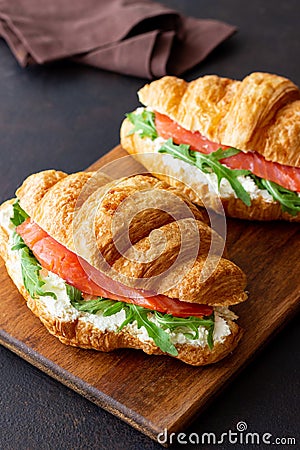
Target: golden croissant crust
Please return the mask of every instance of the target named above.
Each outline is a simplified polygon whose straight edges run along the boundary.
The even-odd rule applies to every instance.
[[[184,128],[191,131],[197,131],[212,141],[237,148],[246,151],[255,151],[261,154],[268,160],[300,168],[300,92],[298,87],[288,79],[277,75],[257,72],[249,75],[241,81],[237,81],[212,75],[208,75],[189,82],[171,76],[167,76],[146,85],[139,92],[139,99],[143,104],[152,108],[160,113],[168,116]]]
[[[27,178],[16,193],[21,205],[36,223],[56,240],[85,259],[93,266],[108,273],[115,280],[131,286],[151,290],[165,294],[172,298],[179,298],[184,301],[213,305],[228,305],[238,303],[246,299],[245,289],[246,281],[244,273],[233,262],[218,256],[224,247],[223,239],[207,225],[207,214],[196,207],[182,192],[151,176],[139,175],[119,180],[111,180],[105,175],[99,172],[81,172],[69,175],[52,170],[35,174]],[[156,276],[163,275],[176,260],[179,254],[182,257],[166,283],[162,276],[157,287]],[[200,276],[202,269],[207,268],[206,262],[217,265],[211,276],[201,283]],[[133,212],[129,227],[117,218],[123,208],[127,212]],[[143,199],[146,195],[146,206],[137,211],[137,207]],[[142,256],[147,255],[147,260],[134,259],[135,252]],[[200,246],[195,239],[195,231],[200,239]],[[181,252],[181,242],[184,248]],[[185,270],[190,263],[189,270]]]

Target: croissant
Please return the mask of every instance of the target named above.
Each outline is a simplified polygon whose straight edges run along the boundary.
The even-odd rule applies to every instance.
[[[251,74],[240,81],[208,75],[189,82],[175,77],[167,76],[144,86],[138,93],[140,101],[147,108],[138,108],[134,113],[128,114],[121,127],[121,141],[122,147],[142,162],[148,170],[171,185],[180,188],[193,202],[237,218],[260,220],[270,220],[281,219],[292,221],[300,221],[300,92],[298,87],[288,79],[272,74],[258,72]],[[220,198],[223,206],[218,207]]]
[[[68,175],[61,171],[47,170],[29,176],[16,192],[16,198],[7,201],[0,206],[0,252],[10,276],[32,311],[52,334],[65,344],[107,352],[119,348],[131,348],[140,349],[149,354],[167,354],[193,365],[204,365],[218,361],[233,350],[241,338],[242,330],[235,322],[236,316],[227,306],[246,300],[246,277],[241,269],[224,257],[224,239],[208,225],[209,216],[195,206],[182,192],[151,176],[139,175],[113,180],[101,172],[81,172]]]

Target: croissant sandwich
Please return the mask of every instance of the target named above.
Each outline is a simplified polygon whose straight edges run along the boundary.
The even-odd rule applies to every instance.
[[[151,176],[139,175],[113,180],[100,172],[81,172],[68,175],[60,171],[48,170],[28,176],[16,193],[16,198],[7,201],[0,206],[0,252],[10,276],[32,311],[53,335],[65,344],[107,352],[119,348],[141,349],[148,354],[168,354],[195,366],[213,363],[224,357],[236,347],[242,333],[235,321],[236,315],[228,309],[229,305],[244,301],[247,296],[245,292],[246,279],[242,270],[223,256],[224,239],[209,226],[207,217],[180,191]]]
[[[121,143],[123,148],[138,159],[156,176],[179,188],[190,197],[193,202],[237,218],[260,220],[284,219],[290,221],[300,221],[300,90],[291,81],[283,77],[266,73],[252,73],[241,81],[237,81],[212,75],[205,76],[190,82],[174,77],[167,76],[146,85],[138,92],[140,101],[145,106],[127,115],[121,127]]]

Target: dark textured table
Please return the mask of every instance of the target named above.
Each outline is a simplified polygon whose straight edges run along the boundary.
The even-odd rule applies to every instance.
[[[4,41],[0,41],[0,141],[1,162],[0,201],[13,196],[15,188],[28,174],[47,168],[55,168],[70,172],[83,169],[118,144],[119,127],[125,113],[135,108],[137,104],[136,90],[146,81],[64,62],[47,66],[20,69]],[[157,449],[161,446],[36,369],[5,348],[0,347],[0,449],[52,449]],[[218,438],[230,430],[235,431],[237,422],[245,421],[249,431],[281,438],[294,437],[298,441],[294,448],[300,448],[299,433],[299,326],[299,316],[275,337],[234,381],[194,423],[186,433],[215,433]],[[199,0],[169,0],[164,3],[196,17],[221,19],[237,25],[240,31],[216,50],[200,66],[184,75],[188,80],[204,74],[212,73],[240,79],[252,71],[268,71],[290,77],[296,84],[300,84],[299,41],[300,8],[298,0],[277,1]],[[204,447],[221,449],[244,448],[242,443],[230,443],[226,438],[223,443]],[[176,444],[174,448],[197,449],[197,444]],[[286,448],[284,438],[277,448]],[[269,447],[261,443],[258,448]]]

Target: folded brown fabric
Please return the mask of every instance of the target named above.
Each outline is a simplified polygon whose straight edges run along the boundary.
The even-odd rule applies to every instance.
[[[179,75],[200,62],[220,43],[234,33],[235,27],[219,21],[186,17],[158,3],[146,0],[0,0],[0,34],[7,42],[22,67],[34,63],[41,64],[65,58],[71,58],[76,61],[120,73],[147,78],[159,77],[168,74]]]

